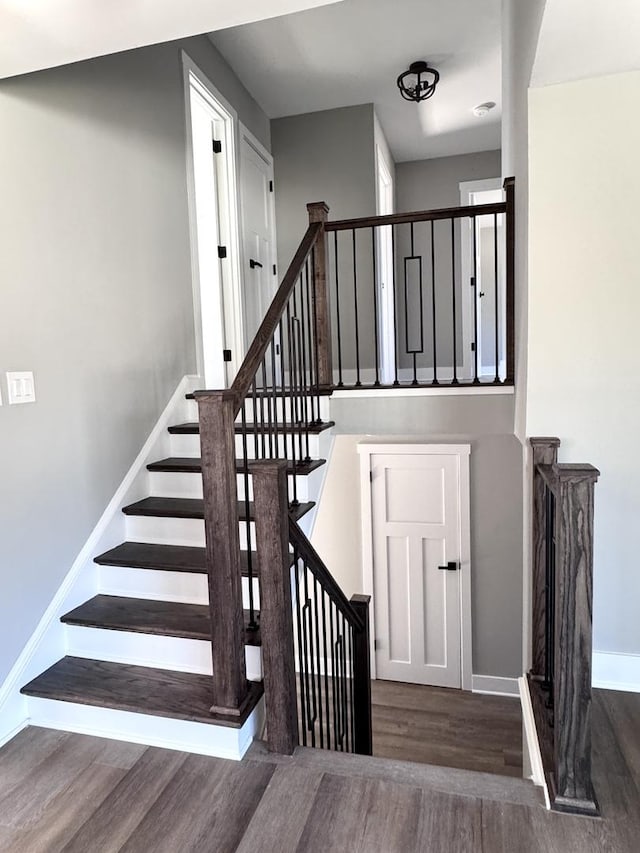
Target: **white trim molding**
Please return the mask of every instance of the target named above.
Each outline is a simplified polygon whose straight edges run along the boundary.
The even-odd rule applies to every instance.
[[[518,697],[520,692],[517,678],[474,674],[472,677],[472,692],[481,694],[497,695],[507,697]]]
[[[339,388],[334,389],[331,399],[379,397],[430,397],[459,396],[504,395],[514,395],[515,391],[514,386],[498,386],[486,384],[486,386],[480,385],[449,387],[444,386],[436,387],[391,387],[343,389]]]
[[[373,567],[373,526],[371,500],[371,457],[376,454],[446,454],[459,456],[458,475],[458,490],[460,502],[460,611],[461,633],[461,688],[472,691],[472,619],[471,596],[470,505],[469,460],[471,445],[465,442],[446,444],[426,442],[422,439],[392,436],[383,439],[379,437],[362,441],[357,446],[360,459],[361,533],[362,549],[362,580],[364,593],[371,596],[370,618],[371,656],[371,677],[376,679],[374,578]]]
[[[517,679],[520,695],[523,718],[524,735],[525,743],[529,753],[529,764],[532,772],[531,779],[535,785],[543,788],[545,798],[546,808],[550,810],[550,801],[535,722],[527,678],[523,676]]]
[[[592,660],[592,686],[596,688],[640,693],[640,655],[636,654],[607,652],[594,650]]]

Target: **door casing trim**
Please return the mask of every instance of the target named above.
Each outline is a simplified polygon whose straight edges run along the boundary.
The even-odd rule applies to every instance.
[[[375,638],[375,619],[371,464],[371,456],[378,454],[419,455],[458,455],[458,489],[460,520],[460,598],[459,604],[461,627],[461,689],[472,690],[472,628],[470,530],[470,498],[469,459],[472,447],[469,443],[445,444],[418,442],[397,437],[390,437],[384,441],[377,439],[360,442],[357,446],[360,462],[361,530],[362,554],[362,581],[364,593],[371,596],[370,617],[371,657],[371,678],[376,679]]]

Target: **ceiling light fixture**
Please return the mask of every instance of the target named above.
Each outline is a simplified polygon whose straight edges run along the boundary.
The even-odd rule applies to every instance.
[[[411,63],[408,70],[399,75],[397,82],[398,87],[403,98],[409,101],[419,102],[430,98],[434,93],[440,76],[438,71],[433,68],[429,67],[425,61],[417,61]]]
[[[489,113],[496,105],[495,102],[490,101],[480,104],[473,108],[473,114],[477,117],[482,117]]]

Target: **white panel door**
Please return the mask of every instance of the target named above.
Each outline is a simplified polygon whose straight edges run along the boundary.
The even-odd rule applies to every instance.
[[[246,348],[250,345],[275,293],[277,286],[277,278],[274,274],[275,252],[275,225],[273,205],[273,164],[267,153],[258,150],[256,142],[248,137],[247,131],[242,131],[240,148],[240,171],[243,247],[243,263],[245,342]]]
[[[371,456],[375,627],[377,678],[447,687],[461,687],[460,549],[461,545],[459,479],[459,457],[455,455],[376,454]]]

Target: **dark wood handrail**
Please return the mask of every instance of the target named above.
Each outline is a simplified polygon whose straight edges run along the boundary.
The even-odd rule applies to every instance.
[[[362,218],[342,220],[327,221],[324,226],[326,231],[336,231],[416,222],[440,220],[444,219],[473,218],[480,216],[506,213],[507,209],[506,201],[489,204],[466,206],[400,213]]]
[[[313,248],[322,230],[322,223],[315,222],[310,224],[261,324],[230,389],[235,398],[235,413],[239,412],[260,366],[263,358],[280,322],[292,291]]]
[[[318,580],[323,589],[350,624],[358,631],[362,631],[364,627],[362,620],[345,595],[304,533],[294,519],[289,517],[289,538],[292,545],[296,548],[310,570]]]

